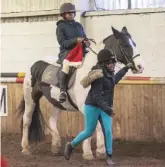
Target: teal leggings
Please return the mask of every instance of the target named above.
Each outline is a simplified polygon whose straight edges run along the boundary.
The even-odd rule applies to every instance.
[[[109,154],[107,155],[112,154],[112,117],[108,116],[104,111],[97,107],[89,105],[85,105],[84,111],[85,119],[85,130],[81,132],[75,137],[71,143],[73,147],[79,144],[86,139],[91,136],[92,136],[96,128],[98,120],[100,121],[104,135],[105,141],[106,153]]]

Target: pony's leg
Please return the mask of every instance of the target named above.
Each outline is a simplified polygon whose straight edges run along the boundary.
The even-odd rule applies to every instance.
[[[32,119],[32,115],[35,107],[35,104],[33,100],[31,95],[32,89],[31,87],[25,87],[24,92],[25,107],[25,111],[23,115],[23,127],[22,142],[21,141],[22,149],[22,153],[25,154],[30,154],[30,150],[28,138],[29,131],[29,127],[31,123]]]
[[[60,152],[61,143],[61,139],[57,128],[57,123],[59,115],[59,114],[61,110],[53,106],[52,112],[50,118],[49,117],[49,122],[50,130],[51,130],[50,132],[52,136],[52,153],[57,154],[61,153]]]
[[[82,144],[83,148],[83,158],[87,160],[93,160],[94,158],[91,147],[91,143],[92,137],[89,137],[89,138],[83,141],[83,146]]]
[[[105,147],[105,143],[104,136],[101,126],[100,122],[98,122],[96,129],[96,142],[97,140],[96,145],[97,145],[96,154],[97,158],[103,159],[107,157],[106,156],[105,151],[106,153]]]

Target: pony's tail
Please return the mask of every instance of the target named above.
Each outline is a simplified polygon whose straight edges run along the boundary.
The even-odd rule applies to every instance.
[[[29,141],[41,142],[39,141],[41,141],[45,138],[45,134],[44,132],[45,130],[44,125],[44,121],[43,116],[40,109],[40,104],[39,99],[37,102],[36,100],[36,105],[32,116],[32,120],[29,128],[29,135],[28,133]]]

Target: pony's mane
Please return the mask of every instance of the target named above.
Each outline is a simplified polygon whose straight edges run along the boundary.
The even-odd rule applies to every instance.
[[[105,44],[105,42],[113,35],[109,35],[109,36],[103,39],[103,44]]]

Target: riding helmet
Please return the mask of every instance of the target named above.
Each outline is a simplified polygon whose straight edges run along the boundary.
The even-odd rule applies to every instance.
[[[61,15],[68,12],[76,12],[76,8],[75,5],[74,5],[71,3],[65,3],[61,5],[60,10],[60,15]]]
[[[100,50],[100,52],[98,54],[97,59],[99,63],[104,62],[110,60],[115,60],[113,61],[117,62],[116,57],[113,51],[112,51],[108,49],[104,49]]]

